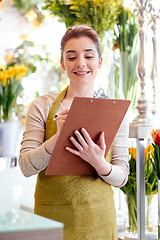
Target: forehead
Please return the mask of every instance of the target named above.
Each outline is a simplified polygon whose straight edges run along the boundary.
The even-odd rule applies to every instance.
[[[68,51],[72,51],[72,50],[77,52],[82,51],[84,51],[88,49],[91,49],[97,52],[96,44],[89,38],[87,37],[81,37],[77,38],[72,38],[66,42],[64,49],[64,53],[66,53]]]

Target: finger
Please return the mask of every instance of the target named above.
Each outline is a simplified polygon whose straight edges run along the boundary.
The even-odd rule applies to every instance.
[[[66,150],[75,155],[80,156],[80,155],[79,151],[77,151],[69,147],[65,147]]]
[[[86,141],[89,145],[93,143],[93,142],[90,136],[87,131],[83,128],[81,130],[83,134]]]
[[[68,115],[59,115],[56,117],[56,121],[65,120],[67,116]]]
[[[86,148],[87,144],[85,140],[82,135],[81,135],[79,131],[75,130],[77,131],[74,132],[78,139],[80,143],[84,148],[85,146]]]
[[[83,150],[82,146],[76,141],[74,137],[70,137],[70,139],[71,141],[78,150],[81,151]]]
[[[100,135],[99,140],[99,147],[103,150],[105,150],[106,147],[104,135],[104,133],[103,131]]]
[[[66,108],[66,109],[59,114],[59,115],[63,115],[68,113],[69,112],[69,108]]]

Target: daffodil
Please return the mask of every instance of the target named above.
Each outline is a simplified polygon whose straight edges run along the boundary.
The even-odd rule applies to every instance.
[[[12,119],[13,107],[19,94],[20,94],[23,89],[20,81],[27,73],[28,69],[25,65],[21,64],[16,64],[13,66],[11,66],[7,68],[3,69],[0,70],[0,121],[7,121]]]

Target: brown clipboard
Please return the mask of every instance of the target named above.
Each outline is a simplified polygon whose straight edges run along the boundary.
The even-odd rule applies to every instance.
[[[45,172],[46,175],[95,175],[96,171],[93,166],[88,163],[84,160],[77,156],[65,150],[66,145],[67,146],[75,148],[69,139],[70,136],[74,136],[74,130],[80,130],[82,127],[86,129],[95,143],[98,140],[99,134],[103,131],[105,135],[106,150],[105,155],[106,155],[110,148],[117,132],[126,113],[131,101],[129,100],[107,99],[92,98],[80,97],[75,97],[72,103],[70,110],[63,126],[60,134],[54,149],[49,163],[47,168]]]

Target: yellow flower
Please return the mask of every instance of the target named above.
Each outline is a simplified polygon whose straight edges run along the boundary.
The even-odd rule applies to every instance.
[[[145,159],[147,162],[149,158],[150,159],[152,155],[150,155],[154,153],[154,147],[152,145],[148,145],[146,149],[145,147]],[[136,148],[132,148],[134,147],[130,148],[129,149],[129,153],[131,154],[132,158],[136,160]]]
[[[129,153],[131,154],[132,158],[136,160],[136,148],[132,148],[134,147],[130,148],[129,149]]]
[[[20,37],[22,40],[26,40],[28,37],[28,35],[27,34],[24,34],[20,35]]]
[[[11,0],[9,1],[12,6],[14,4],[14,0]]]
[[[21,80],[21,78],[25,76],[27,73],[28,69],[24,64],[18,65],[20,64],[15,64],[14,67],[15,73],[15,77],[17,80]]]
[[[131,13],[132,12],[128,11],[128,21],[131,17]]]
[[[2,86],[5,87],[8,79],[8,84],[10,84],[10,79],[13,78],[19,80],[21,80],[23,76],[24,77],[27,73],[28,69],[25,65],[21,64],[22,65],[16,64],[13,66],[11,66],[7,69],[3,69],[5,70],[0,71],[0,81],[2,82]]]
[[[147,162],[150,158],[151,160],[152,155],[154,152],[154,147],[152,145],[148,145],[147,149],[146,147],[145,150],[145,159]]]
[[[5,56],[5,60],[9,63],[11,63],[13,61],[14,55],[6,54]]]
[[[33,26],[33,28],[39,27],[42,23],[41,23],[37,21],[35,21],[32,26]]]
[[[32,10],[31,10],[27,12],[26,15],[28,21],[32,21],[36,19],[37,18],[37,14]]]
[[[13,67],[9,67],[7,70],[8,78],[10,78],[15,77],[16,73],[16,69],[14,67],[13,65]]]
[[[0,0],[1,6],[1,10],[4,10],[5,8],[5,1],[1,0]]]
[[[6,70],[4,70],[0,72],[0,80],[2,84],[3,87],[5,87],[7,83],[8,76],[6,72],[4,71]]]

